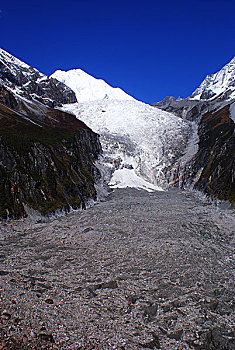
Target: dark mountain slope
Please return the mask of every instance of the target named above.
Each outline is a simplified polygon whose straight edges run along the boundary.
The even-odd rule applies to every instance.
[[[39,211],[45,215],[62,208],[69,210],[70,207],[74,208],[85,207],[85,202],[90,199],[96,199],[95,181],[99,178],[99,173],[94,164],[100,151],[100,145],[97,134],[93,133],[85,124],[78,120],[73,115],[53,109],[41,104],[32,102],[18,98],[4,87],[0,86],[0,195],[0,218],[18,218],[26,215],[27,206]]]
[[[235,144],[234,123],[230,117],[229,106],[227,106],[213,113],[204,114],[199,125],[199,135],[200,139],[199,146],[199,150],[194,161],[194,175],[198,169],[199,170],[200,164],[203,169],[201,176],[195,185],[195,187],[214,197],[235,202],[235,185],[234,181],[235,173]]]
[[[235,186],[234,182],[235,172],[235,146],[234,123],[230,118],[229,105],[215,112],[203,115],[200,121],[198,130],[199,136],[199,150],[188,166],[187,166],[181,179],[181,185],[186,186],[190,183],[196,189],[198,189],[213,198],[223,200],[228,200],[234,203],[235,201]]]

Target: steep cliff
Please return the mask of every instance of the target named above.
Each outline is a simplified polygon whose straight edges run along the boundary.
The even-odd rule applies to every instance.
[[[60,209],[68,210],[86,206],[86,201],[96,198],[95,182],[99,177],[99,172],[94,164],[101,150],[98,136],[83,123],[74,116],[64,112],[50,108],[41,104],[19,98],[2,85],[0,91],[0,212],[0,218],[18,218],[27,215],[27,207],[31,207],[45,215],[52,213]]]
[[[169,170],[169,176],[170,184],[182,187],[191,187],[199,190],[210,196],[211,198],[230,201],[231,203],[235,203],[235,186],[234,182],[235,174],[235,144],[234,123],[230,116],[231,116],[230,111],[231,106],[228,105],[212,113],[210,111],[202,116],[198,127],[199,143],[198,151],[191,161],[187,163],[185,167],[176,166]]]
[[[192,170],[191,178],[195,178],[195,174],[202,173],[195,185],[196,188],[215,198],[235,202],[235,185],[234,181],[235,175],[235,144],[234,123],[230,117],[230,106],[226,106],[215,112],[203,115],[199,125],[199,136],[200,140],[199,145],[199,150],[192,162]]]

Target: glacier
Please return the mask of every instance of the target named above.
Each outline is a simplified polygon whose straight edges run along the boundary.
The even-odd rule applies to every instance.
[[[179,118],[170,113],[158,109],[136,100],[123,100],[111,99],[106,97],[105,99],[80,103],[68,104],[63,106],[63,110],[74,114],[94,131],[99,134],[103,150],[103,154],[100,159],[100,163],[105,170],[103,176],[111,187],[130,187],[141,188],[149,191],[166,189],[168,185],[167,180],[167,172],[177,163],[177,159],[182,158],[187,154],[186,161],[196,153],[197,133],[194,123]],[[192,141],[194,145],[192,148]]]
[[[51,76],[69,87],[75,92],[78,103],[64,104],[61,109],[74,115],[81,120],[100,136],[103,153],[97,166],[101,169],[102,177],[110,187],[118,188],[129,187],[140,188],[150,191],[166,189],[169,185],[171,167],[182,166],[197,152],[197,128],[194,123],[136,100],[121,89],[112,87],[101,79],[97,79],[80,69],[73,69],[68,71],[57,70]]]

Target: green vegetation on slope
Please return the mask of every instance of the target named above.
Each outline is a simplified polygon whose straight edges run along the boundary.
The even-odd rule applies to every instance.
[[[19,114],[0,104],[0,217],[4,218],[11,217],[18,218],[26,215],[25,206],[29,206],[45,215],[60,209],[69,210],[70,206],[74,209],[85,206],[85,201],[90,198],[96,199],[96,191],[94,185],[98,172],[93,163],[99,153],[100,147],[97,135],[87,128],[80,126],[73,117],[68,121],[69,127],[59,121],[57,127],[38,122],[36,124],[24,118]],[[58,117],[58,110],[55,117]]]

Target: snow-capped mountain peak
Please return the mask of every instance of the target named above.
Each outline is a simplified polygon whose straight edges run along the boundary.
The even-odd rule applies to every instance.
[[[119,88],[111,86],[102,79],[97,79],[89,74],[80,69],[71,69],[73,70],[66,71],[58,70],[53,73],[50,77],[54,78],[60,81],[65,84],[69,87],[75,92],[78,102],[83,102],[99,100],[106,98],[122,100],[134,100],[134,98],[129,95]]]
[[[206,100],[213,99],[222,94],[227,93],[230,98],[235,98],[235,57],[219,71],[217,73],[208,75],[197,89],[193,93],[190,97],[196,100]]]

